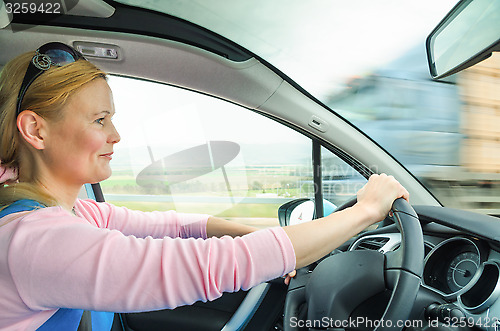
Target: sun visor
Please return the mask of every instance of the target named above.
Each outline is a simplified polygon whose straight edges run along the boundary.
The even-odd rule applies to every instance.
[[[13,16],[10,12],[10,15],[7,11],[7,9],[3,1],[1,0],[0,1],[0,29],[2,29],[8,26],[12,20]]]
[[[72,8],[67,11],[66,15],[81,16],[96,17],[103,18],[107,18],[113,15],[116,9],[104,1],[100,0],[87,0],[85,1],[76,1],[76,4]],[[68,2],[68,0],[62,0],[62,2]]]

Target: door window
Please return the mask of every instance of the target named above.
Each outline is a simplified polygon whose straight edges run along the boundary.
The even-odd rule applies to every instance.
[[[367,181],[361,174],[348,164],[330,151],[324,148],[321,149],[322,177],[323,198],[338,207],[349,200],[355,197],[358,190],[362,188]]]
[[[313,197],[311,150],[311,139],[287,127],[247,109],[225,101],[190,91],[162,84],[112,76],[109,81],[114,97],[116,112],[113,120],[122,138],[116,146],[112,162],[113,175],[101,184],[106,201],[114,204],[144,211],[173,209],[181,212],[204,213],[260,227],[278,226],[277,211],[281,204],[300,197]]]
[[[171,86],[128,78],[111,76],[109,82],[113,92],[116,110],[113,120],[121,136],[121,141],[115,147],[115,152],[111,164],[114,175],[100,183],[105,199],[113,204],[143,211],[168,210],[191,213],[205,213],[262,228],[278,226],[277,213],[279,206],[293,199],[315,196],[312,165],[312,139],[257,113],[226,101]],[[322,148],[323,193],[325,198],[337,206],[351,198],[366,180],[350,166],[328,150]]]

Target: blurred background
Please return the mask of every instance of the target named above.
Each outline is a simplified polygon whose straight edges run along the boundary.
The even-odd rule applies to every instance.
[[[496,215],[500,214],[500,58],[498,52],[490,58],[462,72],[440,81],[429,80],[428,70],[423,47],[411,50],[399,58],[379,68],[369,75],[353,78],[345,90],[330,97],[327,104],[350,120],[392,154],[428,187],[445,206]]]

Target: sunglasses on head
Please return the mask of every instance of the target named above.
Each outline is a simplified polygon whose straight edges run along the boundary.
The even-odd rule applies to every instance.
[[[57,66],[59,67],[76,61],[80,59],[85,59],[81,53],[69,46],[59,42],[52,42],[43,45],[38,49],[30,62],[23,80],[17,101],[16,115],[19,115],[21,111],[21,104],[27,90],[36,78],[53,66]]]

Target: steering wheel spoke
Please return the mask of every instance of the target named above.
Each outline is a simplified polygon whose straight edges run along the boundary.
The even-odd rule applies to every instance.
[[[306,286],[306,299],[308,303],[308,320],[320,320],[326,316],[339,320],[347,320],[352,312],[359,304],[375,294],[382,292],[385,288],[383,265],[383,255],[376,251],[354,251],[334,255],[326,259],[317,266],[312,275],[310,280]]]
[[[386,288],[392,290],[394,289],[397,283],[401,270],[401,266],[403,258],[403,252],[400,246],[396,251],[390,251],[385,254],[385,264],[384,269]]]

